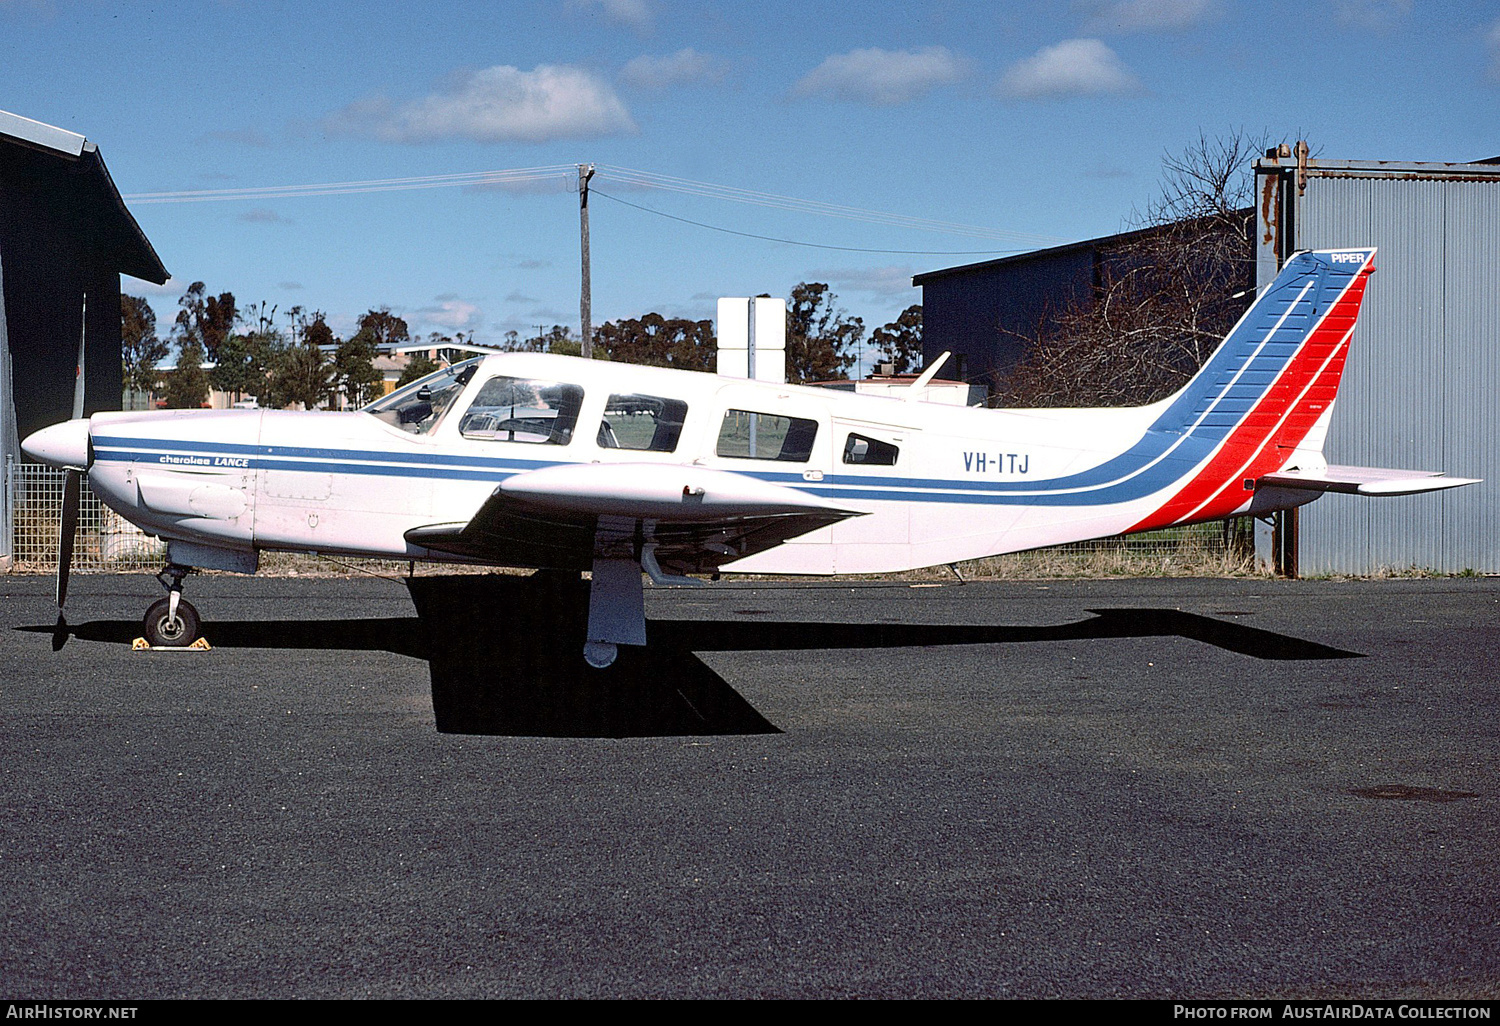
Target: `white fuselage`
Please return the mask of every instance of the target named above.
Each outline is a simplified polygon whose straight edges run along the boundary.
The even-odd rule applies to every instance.
[[[808,573],[887,572],[1123,532],[1156,507],[1179,473],[1160,474],[1162,489],[1133,488],[1121,501],[1091,501],[1101,483],[1025,491],[1028,482],[1075,480],[1120,454],[1122,446],[1145,434],[1160,406],[1103,410],[993,411],[535,354],[487,356],[434,426],[419,435],[366,412],[209,411],[97,414],[92,420],[91,486],[113,509],[162,538],[242,551],[287,550],[419,560],[456,560],[406,541],[406,531],[427,525],[468,522],[503,481],[536,470],[570,464],[688,465],[730,472],[813,495],[861,514],[723,567],[727,571]],[[469,430],[477,421],[464,415],[488,380],[497,375],[568,383],[582,390],[575,428],[565,443],[539,443],[535,436]],[[599,428],[620,395],[662,397],[687,406],[673,451],[625,448]],[[745,414],[763,415],[757,424],[815,426],[801,459],[755,458],[725,442],[726,421]],[[1190,469],[1191,458],[1168,453],[1164,464]]]

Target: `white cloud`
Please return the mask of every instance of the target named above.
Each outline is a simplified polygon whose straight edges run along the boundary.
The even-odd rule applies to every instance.
[[[1015,98],[1036,99],[1142,92],[1141,83],[1108,46],[1096,39],[1071,39],[1043,49],[1036,54],[1012,66],[1003,76],[997,88],[1002,95]]]
[[[652,4],[645,0],[569,0],[569,6],[581,10],[591,12],[596,8],[600,10],[611,20],[626,24],[641,32],[649,31],[652,26],[653,13]]]
[[[425,325],[435,325],[450,330],[470,330],[478,327],[482,321],[482,312],[477,305],[467,302],[452,294],[445,294],[435,297],[436,305],[421,308],[415,312],[420,321]]]
[[[334,333],[336,338],[347,339],[358,331],[358,318],[346,313],[334,313],[326,315],[325,321]]]
[[[622,69],[621,78],[625,83],[638,88],[661,90],[676,85],[716,83],[724,78],[728,69],[727,63],[719,58],[699,52],[691,48],[685,48],[667,56],[642,55],[631,60]]]
[[[341,109],[325,120],[325,127],[332,133],[366,136],[389,142],[418,143],[457,139],[489,143],[519,141],[536,143],[567,138],[585,138],[636,131],[635,121],[608,84],[584,70],[567,66],[541,65],[528,73],[511,66],[498,66],[458,75],[449,88],[397,107],[384,97],[367,98]]]
[[[792,92],[797,96],[826,95],[843,101],[882,106],[900,104],[919,98],[938,86],[953,84],[967,76],[967,63],[944,47],[927,47],[908,51],[886,51],[878,48],[862,49],[831,56],[797,83]]]
[[[1489,57],[1488,77],[1493,81],[1500,82],[1500,19],[1497,19],[1490,27],[1486,36],[1486,45]]]
[[[1083,31],[1094,33],[1125,33],[1187,30],[1203,23],[1215,12],[1215,0],[1084,0],[1074,5],[1087,15]]]
[[[851,292],[862,292],[885,296],[897,295],[919,297],[920,293],[913,290],[911,279],[914,272],[910,266],[891,265],[868,268],[851,268],[816,270],[811,272],[807,280],[828,281],[838,293]]]
[[[1381,32],[1392,30],[1412,12],[1413,0],[1332,0],[1336,15],[1340,23],[1348,27],[1358,28]]]

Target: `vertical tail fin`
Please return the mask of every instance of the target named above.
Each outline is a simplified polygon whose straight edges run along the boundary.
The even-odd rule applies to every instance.
[[[1137,531],[1187,522],[1224,518],[1244,506],[1252,495],[1255,478],[1286,468],[1298,448],[1320,449],[1375,254],[1374,248],[1296,253],[1231,331],[1225,341],[1189,384],[1168,402],[1151,430],[1185,436],[1177,447],[1177,458],[1190,461],[1194,468],[1162,506],[1130,529]]]

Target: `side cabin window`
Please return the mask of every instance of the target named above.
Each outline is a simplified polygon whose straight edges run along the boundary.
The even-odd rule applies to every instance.
[[[677,448],[687,411],[687,404],[680,400],[641,394],[611,394],[607,402],[597,437],[599,447],[671,453]]]
[[[448,409],[458,397],[477,371],[480,357],[449,367],[419,379],[366,406],[363,410],[392,425],[413,434],[427,434],[440,423]]]
[[[479,440],[564,445],[572,439],[584,393],[579,385],[544,380],[497,376],[486,381],[460,422],[460,433],[466,438]]]
[[[851,432],[847,437],[842,459],[844,464],[863,465],[895,466],[900,450],[896,445]]]
[[[725,412],[715,451],[718,456],[806,463],[811,457],[818,426],[814,420],[732,409]]]

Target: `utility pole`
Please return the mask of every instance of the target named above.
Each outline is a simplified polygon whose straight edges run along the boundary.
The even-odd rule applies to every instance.
[[[581,356],[586,359],[592,358],[591,293],[590,249],[588,199],[588,184],[595,172],[594,165],[578,164],[578,184],[580,199],[581,269],[581,296],[580,300],[581,322]]]

